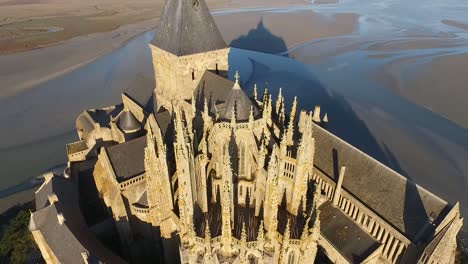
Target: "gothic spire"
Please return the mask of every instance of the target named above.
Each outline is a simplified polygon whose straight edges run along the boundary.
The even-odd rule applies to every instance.
[[[258,97],[257,86],[256,82],[254,85],[253,97],[254,95],[254,100],[257,101]]]

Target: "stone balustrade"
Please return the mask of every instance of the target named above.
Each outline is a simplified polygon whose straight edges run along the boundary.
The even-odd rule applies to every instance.
[[[120,190],[122,191],[133,185],[138,183],[146,179],[146,175],[144,174],[141,175],[133,178],[132,178],[126,181],[120,183]]]

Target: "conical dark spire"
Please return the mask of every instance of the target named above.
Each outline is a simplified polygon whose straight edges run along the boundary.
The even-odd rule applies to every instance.
[[[156,46],[178,56],[188,55],[198,53],[225,48],[227,47],[204,1],[205,0],[167,0],[161,17],[159,29],[151,43]]]

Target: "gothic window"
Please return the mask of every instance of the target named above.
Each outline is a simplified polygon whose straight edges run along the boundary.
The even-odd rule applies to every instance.
[[[192,81],[195,80],[195,71],[193,68],[191,73],[192,77]]]
[[[242,177],[246,177],[247,171],[246,165],[247,165],[245,161],[246,161],[246,148],[244,144],[240,144],[239,149],[239,176]]]
[[[296,262],[296,258],[295,253],[294,251],[290,251],[288,259],[288,264],[295,264]]]

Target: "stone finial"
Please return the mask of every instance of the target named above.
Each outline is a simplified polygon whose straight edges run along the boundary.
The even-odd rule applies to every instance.
[[[58,198],[56,194],[54,193],[52,193],[52,194],[48,196],[48,199],[50,204],[55,204],[53,203],[58,202]]]
[[[327,123],[328,121],[328,116],[326,112],[325,115],[323,119],[323,122]]]
[[[254,88],[253,95],[256,102],[258,98],[257,86],[256,82],[254,85]]]
[[[65,219],[62,213],[58,213],[57,216],[58,222],[61,226],[65,221]]]
[[[316,105],[313,113],[313,118],[312,118],[314,122],[319,123],[321,122],[320,113],[320,106],[317,105],[317,107]]]
[[[290,122],[294,122],[297,109],[297,96],[295,96],[293,101],[290,117]]]
[[[266,85],[263,93],[262,102],[263,100],[263,105],[264,107],[266,103],[267,105],[268,99],[268,89]]]
[[[273,95],[269,94],[268,99],[268,110],[271,115],[272,107],[272,96]]]
[[[247,237],[246,232],[245,222],[242,223],[241,239],[241,246],[245,246],[247,241]]]
[[[258,243],[260,247],[262,247],[264,242],[264,224],[262,219],[260,222],[258,233],[257,236],[257,243]]]
[[[240,77],[240,76],[237,70],[236,71],[234,78],[235,76],[235,81],[238,85]]]
[[[284,106],[284,97],[282,95],[282,89],[281,87],[279,88],[278,97],[276,103],[276,107],[275,109],[277,114],[279,115],[281,110]]]

